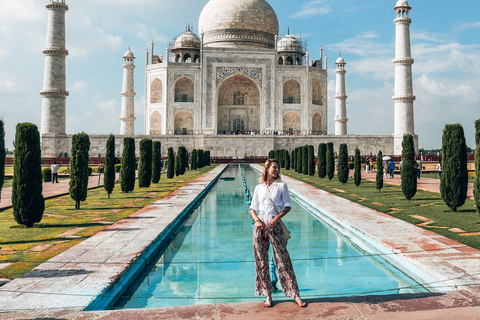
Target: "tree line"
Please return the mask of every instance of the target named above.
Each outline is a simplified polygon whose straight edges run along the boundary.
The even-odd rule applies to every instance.
[[[14,172],[12,184],[12,201],[13,215],[16,222],[29,228],[41,221],[45,207],[45,201],[43,197],[43,178],[41,164],[40,134],[37,125],[30,123],[21,123],[16,126],[14,160]],[[151,183],[156,183],[160,182],[163,165],[161,150],[161,142],[145,138],[140,141],[140,159],[138,164],[135,152],[135,139],[131,137],[124,137],[123,142],[123,150],[120,168],[120,185],[121,191],[126,193],[134,191],[137,168],[138,166],[138,187],[143,188],[150,187]],[[72,143],[69,170],[70,174],[69,189],[70,196],[75,202],[75,209],[80,209],[81,202],[86,200],[90,173],[89,162],[90,140],[88,135],[83,132],[72,136]],[[190,164],[187,148],[180,146],[175,156],[172,147],[168,148],[168,156],[166,162],[168,179],[185,174],[186,170],[195,170],[210,165],[210,151],[192,150]],[[117,167],[115,153],[115,135],[110,135],[106,143],[103,183],[109,199],[115,187]],[[6,155],[5,142],[4,122],[0,118],[0,194],[4,183],[5,173],[5,159]]]

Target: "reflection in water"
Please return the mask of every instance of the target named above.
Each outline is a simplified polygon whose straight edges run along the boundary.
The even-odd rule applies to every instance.
[[[238,167],[229,167],[223,175],[236,178],[232,181],[220,180],[182,227],[178,234],[155,264],[129,288],[128,295],[120,300],[115,308],[139,308],[199,304],[236,302],[258,300],[254,295],[255,278],[252,239],[252,223],[245,197]],[[291,212],[283,219],[287,227],[293,233],[288,246],[303,298],[322,297],[332,295],[346,295],[388,289],[395,289],[413,283],[408,277],[399,278],[399,272],[378,259],[362,256],[361,252],[353,247],[342,237],[327,227],[301,206],[293,201]],[[245,165],[243,169],[248,186],[252,192],[260,175]],[[272,297],[277,300],[285,298],[281,290]]]

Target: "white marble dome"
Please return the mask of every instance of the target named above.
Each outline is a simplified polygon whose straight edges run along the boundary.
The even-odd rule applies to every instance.
[[[336,64],[346,64],[344,59],[340,56],[336,61],[335,65]]]
[[[407,1],[408,0],[400,0],[396,3],[396,7],[410,7]]]
[[[123,57],[124,58],[135,58],[133,53],[130,49],[130,47],[125,53]]]
[[[297,39],[295,36],[288,34],[287,35],[278,41],[277,47],[277,51],[280,52],[291,52],[302,53],[303,49],[301,43]]]
[[[189,29],[183,33],[179,36],[177,38],[175,41],[174,45],[174,49],[200,49],[200,38],[194,33]]]
[[[278,19],[274,10],[265,0],[210,0],[203,9],[200,16],[198,26],[199,33],[204,35],[203,42],[206,47],[258,48],[275,48],[275,35],[278,35],[279,26]]]

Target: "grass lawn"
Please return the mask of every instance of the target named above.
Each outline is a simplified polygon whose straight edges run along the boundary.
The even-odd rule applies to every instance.
[[[336,175],[331,181],[326,178],[321,179],[317,176],[312,177],[297,173],[292,170],[281,170],[283,174],[302,181],[336,195],[347,199],[378,211],[421,227],[480,250],[480,235],[467,236],[448,230],[454,228],[459,228],[467,233],[480,232],[480,217],[476,210],[475,204],[474,200],[467,199],[465,205],[458,209],[457,212],[452,212],[444,203],[439,193],[436,193],[418,190],[414,198],[409,201],[405,199],[400,186],[396,186],[385,184],[381,192],[377,192],[375,182],[363,180],[360,186],[356,187],[351,177],[346,184],[339,183]],[[416,215],[432,220],[433,222],[427,225],[421,225],[426,222],[411,216]]]
[[[193,171],[187,171],[184,175],[168,180],[164,174],[159,184],[153,184],[148,188],[138,188],[138,184],[132,193],[124,193],[120,191],[120,185],[116,184],[115,188],[109,200],[105,190],[101,188],[89,190],[87,200],[81,203],[81,210],[75,210],[75,203],[68,195],[47,200],[43,220],[32,228],[26,228],[17,224],[14,219],[12,208],[0,212],[0,264],[11,263],[9,266],[0,270],[0,277],[5,277],[11,279],[18,277],[28,272],[38,265],[99,232],[107,226],[128,216],[156,200],[164,197],[175,190],[214,168],[219,165],[212,164],[212,166]]]

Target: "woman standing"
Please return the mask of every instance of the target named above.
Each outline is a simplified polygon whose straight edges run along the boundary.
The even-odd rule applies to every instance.
[[[275,258],[278,269],[278,274],[281,285],[286,297],[293,297],[295,302],[301,307],[305,307],[306,303],[301,300],[296,278],[286,246],[287,243],[284,236],[282,217],[286,215],[291,209],[290,199],[287,185],[281,181],[280,174],[280,167],[279,162],[275,159],[268,159],[265,164],[263,172],[259,182],[254,192],[250,209],[250,213],[254,221],[253,242],[255,259],[256,275],[256,287],[255,294],[267,297],[264,303],[265,307],[272,307],[272,287],[269,269],[269,263],[268,252],[270,243],[272,243]]]

